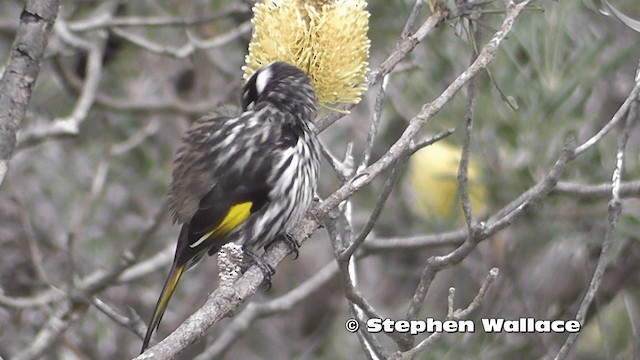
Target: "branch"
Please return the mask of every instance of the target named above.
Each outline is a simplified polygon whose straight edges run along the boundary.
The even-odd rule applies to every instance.
[[[130,331],[140,339],[144,339],[146,329],[143,321],[134,311],[130,309],[130,316],[126,316],[121,314],[111,306],[97,297],[92,299],[91,304],[97,309],[117,324]]]
[[[611,197],[608,208],[608,222],[604,240],[598,262],[590,283],[589,287],[581,303],[575,318],[584,326],[587,313],[597,292],[600,287],[606,268],[609,262],[609,253],[613,244],[617,226],[622,210],[622,204],[620,198],[620,187],[625,158],[625,152],[628,140],[632,129],[638,117],[638,109],[640,106],[640,92],[632,100],[627,116],[624,129],[620,135],[618,141],[618,150],[616,154],[616,158],[615,167],[613,171]],[[578,337],[579,332],[569,334],[554,360],[561,360],[566,358]],[[637,84],[640,84],[640,63],[639,61],[635,79]]]
[[[606,198],[610,198],[613,187],[611,183],[594,185],[565,182],[559,182],[554,190],[553,189],[552,195],[562,195],[577,198],[591,199]],[[619,196],[622,198],[640,198],[640,181],[632,181],[628,182],[620,183],[619,190]]]
[[[357,319],[359,323],[365,323],[364,314],[370,318],[380,318],[382,317],[365,298],[361,295],[357,289],[357,274],[355,260],[351,257],[341,257],[340,255],[347,246],[352,242],[351,209],[352,205],[350,201],[346,201],[339,205],[337,215],[329,214],[325,222],[325,226],[329,235],[338,265],[341,282],[345,297],[348,301],[349,311],[351,316]],[[372,335],[363,329],[357,332],[358,339],[364,352],[368,359],[380,358],[384,358],[388,357],[386,353],[382,347]],[[393,334],[388,335],[393,339]]]
[[[28,107],[35,83],[38,77],[50,33],[55,21],[59,6],[59,0],[29,0],[21,14],[17,32],[9,56],[8,64],[0,81],[0,185],[1,185],[8,169],[9,162],[16,144],[16,134],[21,127]]]
[[[492,268],[489,272],[477,294],[465,309],[461,309],[453,310],[453,302],[455,294],[455,288],[451,287],[449,290],[448,305],[448,312],[446,320],[451,320],[458,321],[466,318],[474,311],[481,306],[485,298],[488,289],[498,276],[499,272],[499,268]],[[437,332],[432,334],[425,339],[412,349],[402,353],[398,353],[394,354],[394,359],[413,359],[419,352],[423,352],[445,333]]]
[[[156,27],[171,26],[188,27],[203,24],[238,14],[243,14],[249,11],[248,7],[240,3],[234,3],[233,5],[217,14],[196,17],[187,19],[178,17],[122,17],[114,18],[102,16],[98,16],[85,20],[77,21],[69,24],[69,30],[77,32],[83,32],[106,28],[119,27]]]
[[[384,238],[379,238],[367,239],[362,246],[367,253],[383,251],[403,251],[412,249],[457,246],[461,245],[467,237],[468,232],[466,228],[460,228],[460,229],[438,234],[420,235],[406,237]],[[613,187],[611,183],[594,185],[582,184],[566,182],[558,182],[549,195],[566,196],[590,200],[605,198],[609,198]],[[622,198],[640,198],[640,181],[622,182],[619,188],[619,196]],[[522,204],[521,197],[516,200],[511,202],[497,213],[504,213],[506,209],[512,209]],[[495,234],[486,229],[489,236]],[[524,193],[530,193],[533,188],[531,188]],[[496,214],[493,218],[500,218]]]
[[[458,246],[462,244],[466,238],[469,230],[465,227],[460,229],[440,234],[428,235],[422,235],[400,238],[369,239],[363,244],[364,249],[371,252],[393,250],[404,250],[422,248],[440,247],[447,246]]]
[[[14,359],[21,360],[36,359],[41,357],[46,351],[51,346],[58,340],[59,336],[63,333],[87,311],[92,297],[99,292],[116,283],[118,278],[123,271],[130,267],[141,252],[146,248],[147,244],[163,223],[166,216],[166,201],[148,226],[142,232],[132,247],[124,252],[120,261],[111,269],[107,271],[96,271],[90,276],[85,278],[83,282],[67,296],[66,300],[57,306],[31,343],[19,353],[15,355]]]
[[[218,106],[209,99],[196,102],[186,102],[174,97],[148,101],[133,100],[116,98],[106,94],[99,92],[96,95],[96,104],[112,110],[134,112],[160,112],[164,113],[168,112],[199,116],[211,110],[212,107]],[[58,69],[62,79],[69,88],[78,92],[82,89],[83,83],[64,62],[57,58],[53,61]]]
[[[362,322],[366,313],[368,317],[381,317],[376,311],[357,290],[357,272],[355,260],[350,254],[346,256],[340,255],[349,252],[342,249],[355,249],[357,245],[353,239],[352,212],[353,206],[350,198],[340,204],[335,210],[329,213],[324,222],[334,251],[345,296],[348,301],[348,307],[350,315]],[[362,330],[355,333],[367,359],[388,358],[386,352],[372,334]],[[342,164],[345,173],[349,173],[348,177],[340,177],[343,185],[356,171],[350,146],[348,146],[348,151]],[[388,180],[386,190],[378,200],[378,204],[385,202],[392,188]],[[375,131],[372,127],[369,137],[368,144],[372,144]],[[379,95],[377,102],[377,108],[381,111],[382,99]],[[390,177],[395,178],[399,172],[397,165]],[[365,166],[366,159],[364,159],[361,168]],[[374,118],[372,122],[378,122]],[[377,214],[372,216],[377,218]],[[375,223],[374,219],[371,224]],[[365,158],[367,150],[365,150]]]
[[[19,148],[22,149],[39,144],[49,138],[77,135],[81,124],[86,118],[95,100],[102,73],[102,60],[106,41],[105,36],[101,36],[98,41],[90,42],[73,34],[69,31],[65,22],[61,20],[56,23],[55,29],[60,38],[71,46],[79,48],[88,52],[86,67],[86,78],[77,101],[71,113],[68,117],[54,120],[52,123],[42,126],[36,126],[25,131],[21,134]]]
[[[216,322],[234,312],[240,304],[256,292],[263,280],[263,272],[257,267],[252,265],[236,282],[233,287],[221,287],[215,290],[204,305],[194,313],[172,333],[159,343],[149,349],[143,354],[139,355],[136,359],[173,359],[189,344],[204,336],[207,329]],[[277,241],[267,249],[261,260],[275,268],[290,252],[290,248],[282,241]],[[305,239],[313,233],[320,222],[315,215],[318,210],[308,213],[304,220],[294,230],[292,236],[296,239]]]
[[[632,103],[637,99],[640,94],[640,77],[636,77],[634,86],[629,95],[621,106],[608,123],[596,134],[584,143],[576,148],[576,155],[580,155],[598,142],[608,134],[610,130],[614,128],[617,123],[621,120],[630,108]]]
[[[172,262],[175,252],[175,244],[170,244],[160,251],[147,259],[129,267],[118,276],[117,282],[112,285],[125,283],[133,281],[163,268]],[[18,309],[24,309],[44,306],[61,300],[65,298],[66,294],[60,290],[56,289],[50,289],[39,294],[28,297],[12,297],[4,295],[0,288],[0,306]],[[79,281],[78,288],[84,288],[96,282],[96,280],[103,276],[104,270],[96,270]]]
[[[118,278],[118,284],[134,281],[144,276],[161,270],[173,261],[175,253],[175,244],[171,243],[162,250],[147,259],[132,266],[120,274]]]
[[[371,213],[367,221],[359,233],[348,246],[337,255],[337,259],[339,262],[346,261],[348,262],[357,249],[362,245],[366,238],[373,229],[379,217],[383,210],[387,200],[393,189],[396,182],[406,163],[406,158],[398,162],[394,167],[391,174],[387,179]]]
[[[34,307],[40,307],[59,300],[64,297],[63,293],[57,290],[52,289],[37,295],[29,297],[11,297],[4,295],[2,289],[0,289],[0,306],[3,306],[18,309],[24,309]]]
[[[336,174],[339,179],[342,183],[346,182],[355,173],[353,151],[353,142],[349,142],[346,147],[344,159],[343,161],[338,160],[326,147],[324,144],[320,143],[320,148],[323,155]]]
[[[117,28],[112,29],[113,34],[147,51],[161,55],[168,55],[180,59],[185,58],[193,54],[196,49],[208,49],[223,46],[245,34],[249,33],[252,28],[252,23],[248,21],[235,28],[210,40],[200,40],[192,34],[189,35],[189,41],[183,46],[176,48],[156,43],[141,36],[127,32],[121,29]]]
[[[241,37],[242,35],[250,33],[253,27],[252,23],[250,21],[246,21],[235,28],[225,33],[210,39],[201,39],[197,36],[191,31],[186,31],[190,41],[194,44],[196,48],[205,50],[223,46]]]
[[[233,321],[225,327],[224,332],[203,352],[195,360],[204,360],[218,358],[222,357],[236,339],[247,331],[256,320],[287,311],[309,296],[333,279],[338,272],[338,268],[335,262],[332,261],[326,265],[313,276],[292,290],[281,296],[272,300],[262,303],[250,302],[241,313],[234,317]]]
[[[79,304],[66,301],[55,309],[53,313],[47,321],[42,327],[35,338],[31,341],[28,347],[24,349],[19,353],[15,355],[13,359],[18,360],[39,359],[51,345],[57,340],[59,335],[68,329],[70,325],[80,318],[77,314],[78,311],[85,311],[87,307],[86,304],[81,306]]]
[[[435,276],[438,272],[459,263],[471,253],[481,241],[512,223],[515,219],[523,214],[528,207],[546,197],[556,184],[560,175],[568,163],[573,157],[575,146],[570,140],[563,150],[559,158],[543,180],[510,204],[519,203],[512,210],[499,212],[500,216],[495,216],[489,219],[486,224],[480,223],[477,231],[470,232],[463,243],[457,248],[448,254],[440,256],[433,256],[429,258],[421,276],[419,284],[410,303],[405,319],[415,319],[422,308],[426,295]],[[413,339],[409,334],[402,345],[407,349],[412,347]]]
[[[467,107],[464,119],[464,137],[462,150],[458,168],[457,177],[460,200],[468,230],[471,234],[477,230],[477,221],[472,212],[468,184],[468,168],[471,144],[471,136],[475,114],[476,94],[476,79],[471,79],[467,86]],[[477,57],[476,49],[472,53],[471,61],[475,61]],[[470,37],[474,37],[478,34],[474,32]]]
[[[365,149],[363,154],[361,163],[358,167],[357,171],[360,171],[370,163],[370,159],[374,144],[375,138],[377,135],[381,118],[383,105],[386,93],[386,90],[388,82],[388,75],[384,76],[378,93],[375,101],[373,117],[371,122],[369,131],[367,137]]]
[[[364,249],[370,252],[392,250],[400,250],[448,246],[460,246],[467,237],[468,231],[463,228],[446,233],[430,235],[421,235],[403,238],[373,239],[367,240],[364,244]],[[613,184],[586,185],[563,182],[558,182],[552,186],[551,195],[563,195],[591,199],[601,197],[610,197],[613,188]],[[636,84],[629,96],[614,115],[600,131],[589,140],[576,148],[572,156],[577,158],[598,142],[603,139],[612,127],[612,124],[616,124],[630,108],[634,98],[640,96],[640,79],[636,79]],[[514,221],[516,216],[511,216],[507,219],[506,215],[523,206],[525,200],[529,198],[531,194],[537,192],[536,188],[543,184],[540,182],[506,205],[489,219],[495,222],[499,222],[503,219],[509,220],[498,228],[488,227],[483,231],[489,236]],[[620,197],[640,197],[640,181],[633,181],[619,184],[618,193]]]

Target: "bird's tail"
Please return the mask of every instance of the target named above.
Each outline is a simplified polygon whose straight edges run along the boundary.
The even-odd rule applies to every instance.
[[[141,352],[142,353],[147,349],[153,333],[158,326],[161,320],[170,299],[186,267],[186,264],[178,266],[174,263],[162,290],[161,294],[154,309],[153,315],[146,333]]]

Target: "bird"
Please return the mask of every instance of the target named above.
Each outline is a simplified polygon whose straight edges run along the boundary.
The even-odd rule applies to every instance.
[[[172,266],[156,305],[143,342],[142,353],[147,349],[153,333],[159,324],[169,301],[182,275],[206,254],[213,256],[225,243],[234,242],[243,246],[244,253],[260,264],[254,252],[268,246],[279,237],[284,238],[297,255],[297,243],[289,234],[295,224],[301,220],[316,196],[320,158],[320,143],[316,135],[313,121],[316,114],[316,94],[311,80],[305,72],[296,66],[276,60],[254,72],[242,87],[241,112],[238,116],[203,116],[184,134],[173,161],[172,179],[167,195],[167,203],[173,222],[181,225]]]

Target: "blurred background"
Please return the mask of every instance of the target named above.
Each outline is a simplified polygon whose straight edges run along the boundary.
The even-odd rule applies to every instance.
[[[158,211],[170,180],[171,160],[181,135],[196,118],[224,104],[239,105],[243,62],[250,36],[251,1],[64,1],[59,16],[69,33],[55,27],[10,169],[0,189],[0,295],[16,299],[39,299],[40,294],[63,294],[94,271],[113,267]],[[640,36],[615,18],[599,12],[601,4],[586,1],[537,2],[519,18],[493,63],[478,78],[476,114],[472,138],[471,194],[474,213],[484,220],[538,182],[552,167],[569,135],[582,144],[607,123],[631,91],[640,52]],[[526,215],[483,243],[459,265],[438,273],[420,317],[445,318],[448,287],[456,287],[456,306],[465,307],[475,295],[491,267],[498,267],[501,274],[472,320],[490,317],[556,319],[573,319],[593,273],[607,226],[608,193],[584,194],[557,191],[527,210]],[[398,182],[370,237],[376,241],[448,232],[465,226],[457,202],[456,178],[467,98],[462,91],[422,129],[421,139],[455,127],[454,135],[415,154]],[[469,64],[473,47],[482,47],[503,21],[503,1],[492,1],[474,16],[480,34],[478,43],[469,42],[462,19],[452,19],[440,25],[402,61],[389,80],[379,133],[373,151],[373,161],[385,153],[424,104],[436,98]],[[228,359],[331,359],[364,357],[356,336],[344,331],[344,321],[350,317],[338,276],[288,311],[258,320],[225,352]],[[623,211],[605,280],[571,359],[630,359],[638,355],[640,324],[640,193],[623,198]],[[404,316],[428,256],[450,252],[453,246],[424,246],[416,248],[369,251],[358,263],[359,290],[379,312],[394,320]],[[142,340],[91,305],[56,341],[44,359],[124,359],[138,354]],[[419,359],[537,359],[556,352],[565,339],[565,334],[487,334],[479,330],[472,334],[447,334]],[[161,254],[154,267],[106,288],[96,297],[122,314],[147,322],[167,274],[179,228],[166,221],[142,252],[141,261]],[[0,300],[0,356],[6,358],[31,345],[60,300],[13,304]],[[253,297],[252,302],[265,301],[287,293],[333,260],[333,251],[325,229],[320,229],[301,247],[299,259],[287,258],[277,269],[272,288]],[[165,336],[204,303],[217,284],[216,262],[207,258],[183,277],[159,328],[157,340]],[[104,47],[102,71],[95,100],[76,135],[37,138],[38,130],[72,113],[87,76],[87,51],[72,44],[75,37]],[[375,69],[392,51],[415,1],[370,0],[371,69]],[[374,86],[355,109],[321,134],[322,142],[339,157],[352,142],[357,162],[364,148],[379,85]],[[610,183],[621,126],[566,168],[561,181],[584,185]],[[6,64],[24,1],[0,1],[0,69]],[[195,25],[131,26],[95,26],[95,20],[110,14],[115,18],[174,17],[178,19],[200,19]],[[355,232],[365,223],[385,180],[382,176],[352,198]],[[640,129],[636,126],[631,132],[622,181],[640,181]],[[229,318],[209,330],[206,339],[191,346],[180,358],[192,359],[224,332]],[[321,174],[320,196],[327,197],[341,184],[326,163]],[[638,20],[638,9],[620,0],[620,9]],[[219,40],[194,49],[186,46],[190,41]],[[389,352],[396,350],[388,337],[379,337]],[[420,25],[430,11],[426,5],[417,18]]]

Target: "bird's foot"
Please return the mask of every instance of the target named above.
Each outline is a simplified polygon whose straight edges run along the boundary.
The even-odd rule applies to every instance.
[[[265,288],[265,290],[269,290],[271,287],[271,278],[274,273],[275,275],[275,270],[272,266],[265,262],[257,255],[244,247],[244,252],[250,262],[255,265],[260,269],[263,274],[263,282],[262,284]]]
[[[299,254],[299,248],[300,246],[296,239],[290,234],[286,233],[281,236],[282,239],[287,245],[290,249],[292,254],[294,254],[294,260],[298,258]]]
[[[292,254],[294,254],[294,260],[298,258],[299,254],[299,244],[293,236],[293,235],[286,233],[284,233],[275,239],[264,246],[264,250],[266,251],[269,247],[271,247],[275,240],[281,240],[288,246],[291,251]]]

